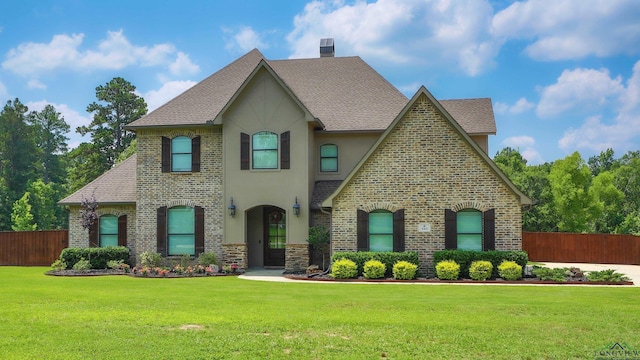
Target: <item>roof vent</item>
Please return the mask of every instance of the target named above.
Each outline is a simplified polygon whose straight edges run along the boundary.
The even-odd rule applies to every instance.
[[[334,40],[335,39],[331,38],[320,39],[320,57],[334,57],[335,55]]]

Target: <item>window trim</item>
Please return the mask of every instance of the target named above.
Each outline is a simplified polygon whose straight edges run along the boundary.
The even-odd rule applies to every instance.
[[[495,209],[492,208],[485,211],[474,209],[472,210],[480,211],[482,218],[482,251],[486,251],[495,250]],[[449,250],[453,250],[457,249],[457,212],[450,209],[445,209],[445,249]],[[464,208],[458,211],[466,210]]]
[[[320,172],[325,173],[335,173],[339,172],[339,152],[338,145],[332,143],[328,143],[320,146]],[[323,160],[325,160],[326,159],[335,159],[335,170],[325,170],[323,166]],[[334,156],[323,156],[322,152],[323,148],[330,147],[330,146],[334,147],[336,155]]]
[[[178,135],[173,138],[169,138],[164,136],[161,137],[161,173],[174,173],[179,174],[200,172],[200,154],[201,140],[200,136],[196,136],[192,137],[184,135]],[[173,171],[172,162],[173,164],[172,140],[179,137],[185,137],[191,139],[191,166],[190,170],[178,171]],[[187,154],[186,152],[180,154]]]
[[[195,208],[188,206],[174,206],[167,209],[167,224],[166,228],[167,234],[167,256],[177,256],[186,255],[195,256],[196,251],[195,250],[196,227],[195,224]],[[171,217],[172,210],[176,210],[179,209],[192,209],[193,233],[171,233],[169,229],[170,229]],[[193,247],[194,249],[192,253],[176,253],[174,254],[170,253],[171,245],[170,247],[171,237],[174,236],[193,236]]]
[[[405,251],[405,217],[404,215],[405,209],[399,209],[393,212],[393,252],[400,252]],[[369,232],[369,212],[358,209],[357,212],[357,251],[370,251]],[[372,212],[376,210],[382,210],[389,211],[385,209],[374,209]]]
[[[171,159],[170,164],[171,162],[171,172],[177,173],[192,172],[193,158],[193,139],[186,136],[177,136],[171,139],[171,154],[170,152]],[[175,157],[177,155],[189,155],[190,160],[189,162],[189,168],[185,170],[175,170],[175,162],[176,164]],[[189,139],[189,152],[178,152],[174,151],[175,147],[174,141],[178,139]]]
[[[254,170],[277,170],[279,167],[278,163],[280,159],[279,148],[280,148],[279,144],[280,140],[278,134],[273,132],[267,131],[261,131],[254,133],[251,137],[251,168]],[[256,167],[256,152],[264,152],[275,153],[276,158],[274,167]],[[275,148],[264,148],[256,149],[254,140],[255,141],[256,135],[267,134],[275,137]]]
[[[118,246],[119,241],[119,220],[118,216],[111,214],[105,214],[101,216],[100,216],[98,220],[98,233],[97,235],[98,239],[97,246],[100,247],[104,247],[108,245],[103,245],[103,235],[114,236],[115,234],[116,238],[116,245],[114,246]],[[104,218],[111,218],[115,219],[115,233],[104,233],[103,234],[101,225]]]

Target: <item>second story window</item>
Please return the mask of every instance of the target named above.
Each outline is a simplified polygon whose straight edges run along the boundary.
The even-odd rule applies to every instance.
[[[253,135],[252,140],[252,163],[254,169],[274,169],[278,168],[278,135],[270,132],[260,132]]]
[[[338,172],[338,147],[333,144],[328,144],[320,146],[320,172]]]
[[[171,172],[190,172],[191,170],[192,148],[191,139],[187,137],[183,136],[172,138],[171,143]]]

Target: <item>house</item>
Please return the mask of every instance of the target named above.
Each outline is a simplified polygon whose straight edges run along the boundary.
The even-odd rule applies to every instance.
[[[309,226],[322,224],[331,229],[331,251],[389,251],[416,250],[420,255],[424,272],[429,270],[433,252],[444,248],[521,250],[521,209],[532,201],[517,189],[488,157],[488,136],[497,132],[490,99],[436,100],[424,86],[409,100],[359,57],[334,57],[333,42],[324,41],[318,59],[267,60],[256,48],[126,128],[137,133],[138,153],[60,202],[70,208],[70,246],[102,246],[119,244],[129,246],[135,260],[145,251],[158,252],[167,257],[213,252],[225,263],[248,267],[279,267],[294,272],[305,268],[310,264],[307,240]],[[79,221],[80,201],[93,195],[98,200],[100,219],[89,240]]]

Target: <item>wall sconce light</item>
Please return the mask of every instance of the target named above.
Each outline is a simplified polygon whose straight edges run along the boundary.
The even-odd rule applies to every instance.
[[[234,217],[236,214],[236,207],[233,202],[233,198],[231,196],[230,200],[230,204],[228,206],[228,214],[232,217]]]
[[[300,214],[301,207],[299,203],[298,204],[297,195],[295,199],[295,204],[293,205],[293,209],[294,215],[298,217]]]

